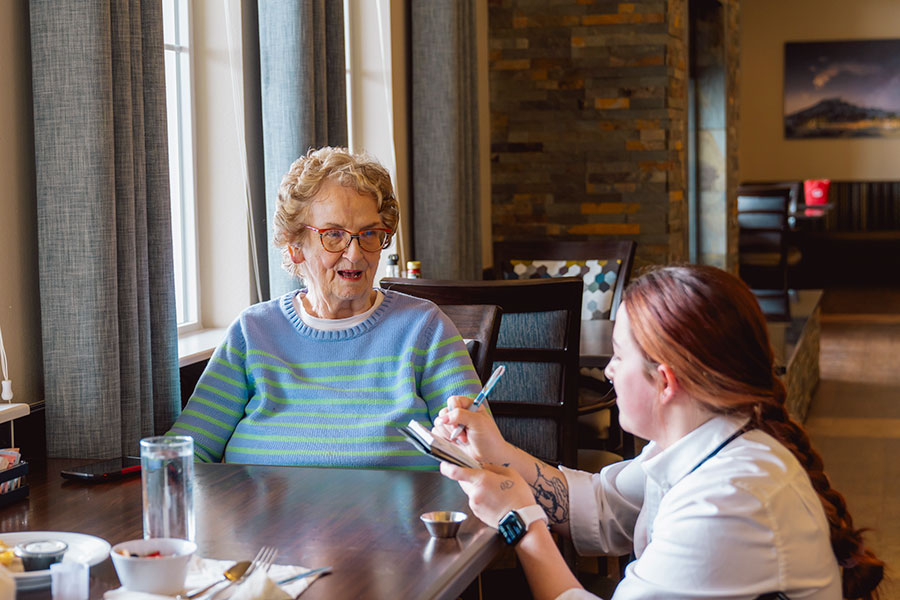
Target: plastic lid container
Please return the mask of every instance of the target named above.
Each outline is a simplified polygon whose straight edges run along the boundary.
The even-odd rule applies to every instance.
[[[40,540],[24,542],[15,547],[14,553],[21,558],[25,571],[43,570],[48,568],[51,564],[59,562],[65,553],[68,547],[66,543],[60,540]]]

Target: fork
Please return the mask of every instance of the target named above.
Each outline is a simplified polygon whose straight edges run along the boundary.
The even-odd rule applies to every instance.
[[[229,582],[229,584],[215,592],[208,600],[215,600],[221,597],[223,593],[234,585],[242,583],[247,580],[254,571],[261,568],[264,572],[267,571],[274,561],[279,551],[275,547],[263,546],[259,551],[252,561],[246,572],[239,578],[233,581]]]

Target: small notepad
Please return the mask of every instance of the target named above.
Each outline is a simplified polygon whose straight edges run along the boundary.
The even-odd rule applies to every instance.
[[[410,420],[408,426],[396,427],[417,450],[437,460],[469,468],[481,468],[480,464],[463,451],[459,446],[448,440],[434,435],[426,428],[414,420]]]

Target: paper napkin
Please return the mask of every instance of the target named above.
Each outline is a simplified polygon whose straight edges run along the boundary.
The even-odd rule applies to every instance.
[[[257,571],[240,584],[232,586],[229,590],[231,600],[291,600],[303,592],[319,575],[311,576],[279,587],[275,582],[312,570],[305,567],[273,564],[267,572]],[[223,572],[235,562],[231,560],[205,559],[194,556],[189,563],[185,586],[186,591],[196,590],[212,583],[223,579]],[[174,597],[138,592],[133,592],[121,587],[104,593],[105,600],[170,600]],[[224,583],[209,591],[204,598],[216,591],[225,587]]]

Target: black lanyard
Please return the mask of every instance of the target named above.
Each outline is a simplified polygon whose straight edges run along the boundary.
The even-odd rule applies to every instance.
[[[705,457],[688,472],[688,475],[692,473],[707,461],[718,453],[730,443],[745,433],[755,428],[752,424],[752,422],[747,422],[743,427],[736,431]]]

